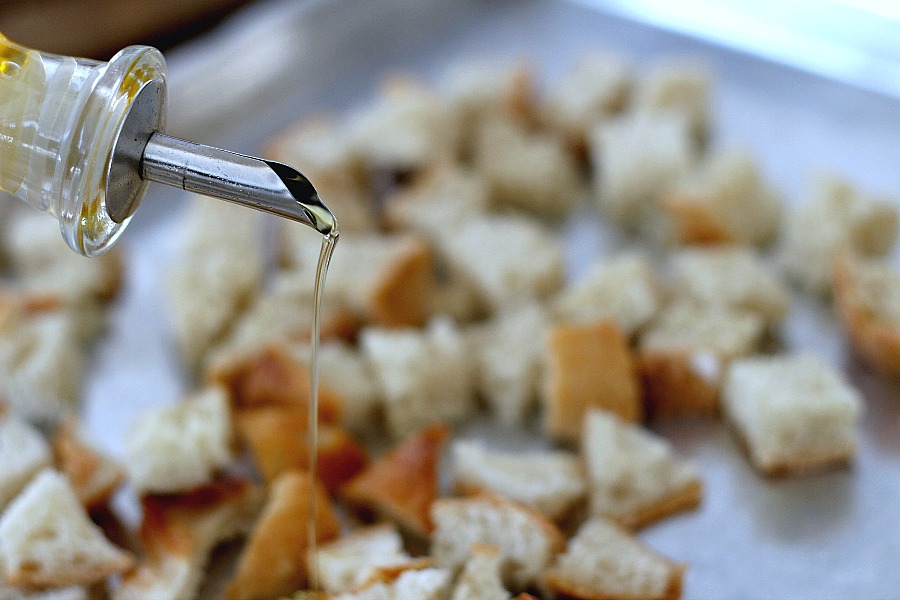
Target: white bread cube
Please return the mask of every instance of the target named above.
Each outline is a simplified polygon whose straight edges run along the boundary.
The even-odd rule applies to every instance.
[[[834,176],[821,176],[813,185],[806,203],[787,215],[780,250],[782,264],[787,274],[805,290],[817,294],[828,292],[833,261],[846,252],[874,258],[887,256],[895,245],[900,217],[896,201],[865,195],[846,182]]]
[[[449,589],[451,576],[450,572],[444,569],[430,568],[412,568],[404,570],[390,582],[375,581],[358,590],[340,594],[333,596],[334,600],[445,600]]]
[[[654,228],[661,215],[660,203],[663,196],[689,168],[693,160],[693,148],[686,119],[682,115],[637,113],[624,115],[598,125],[592,131],[589,140],[589,147],[595,180],[595,194],[600,210],[615,223],[628,230],[643,231]]]
[[[348,125],[349,142],[353,153],[370,169],[404,172],[414,171],[456,155],[459,138],[457,120],[444,99],[415,81],[397,77],[385,82],[378,97],[352,117]]]
[[[559,555],[552,568],[545,573],[544,578],[549,588],[563,597],[581,600],[592,600],[612,598],[635,600],[674,600],[681,597],[682,580],[684,567],[660,556],[642,544],[631,535],[614,524],[603,519],[596,518],[585,522],[571,540],[565,552]]]
[[[457,440],[452,447],[454,483],[456,489],[467,493],[479,490],[486,490],[534,508],[551,520],[561,520],[575,504],[585,496],[586,488],[583,471],[578,457],[565,451],[534,451],[510,453],[486,449],[481,442],[471,440]]]
[[[578,322],[588,322],[611,318],[629,337],[654,317],[662,305],[664,291],[649,260],[643,255],[630,253],[617,256],[607,261],[599,261],[592,265],[589,270],[573,283],[564,288],[553,302],[556,315],[563,320]]]
[[[779,231],[782,208],[781,200],[764,180],[754,160],[744,153],[737,151],[711,152],[697,167],[687,173],[663,199],[663,209],[670,221],[672,241],[677,244],[719,244],[726,243],[761,246],[771,242]]]
[[[97,449],[85,438],[76,421],[70,420],[58,427],[51,440],[55,468],[67,476],[79,500],[90,512],[107,507],[110,498],[123,482],[125,478],[125,468],[118,462]]]
[[[591,409],[585,420],[582,441],[582,452],[587,471],[590,511],[593,516],[612,519],[629,528],[639,528],[677,512],[695,507],[700,503],[701,483],[698,471],[691,463],[676,456],[668,442],[638,425],[625,422],[610,412]]]
[[[496,546],[502,554],[501,571],[505,584],[515,591],[536,584],[541,573],[564,547],[565,541],[559,530],[547,519],[535,511],[517,503],[490,494],[480,494],[473,497],[461,499],[439,499],[432,506],[432,517],[436,527],[432,536],[431,555],[439,566],[456,569],[464,565],[474,544],[488,544]]]
[[[478,359],[477,382],[479,393],[486,401],[492,412],[501,423],[512,425],[523,423],[537,406],[542,378],[545,337],[551,323],[547,310],[537,303],[530,303],[499,314],[472,335],[473,349]]]
[[[584,145],[591,130],[596,123],[622,110],[627,104],[633,83],[633,77],[629,63],[621,57],[609,52],[594,51],[586,54],[551,89],[542,107],[541,116],[549,127],[559,132],[576,147]]]
[[[517,61],[472,61],[452,65],[442,77],[441,90],[455,111],[462,117],[465,126],[487,116],[503,115],[527,119],[533,110],[533,73],[530,65],[521,59]]]
[[[549,134],[533,132],[522,124],[511,119],[493,118],[482,122],[475,133],[473,164],[482,175],[490,190],[493,202],[500,207],[511,207],[556,222],[563,220],[580,196],[577,166],[574,158],[559,139]]]
[[[722,398],[725,413],[746,445],[752,463],[761,473],[770,474],[819,468],[848,462],[855,454],[858,435],[858,421],[863,408],[860,394],[812,353],[741,359],[731,365],[726,376]]]
[[[389,432],[396,439],[405,437],[432,423],[458,421],[468,416],[474,407],[475,380],[475,364],[463,336],[449,320],[438,318],[431,322],[426,330],[366,328],[361,334],[361,346],[375,373],[384,398],[385,416]]]
[[[92,600],[89,595],[87,589],[81,586],[71,586],[39,590],[35,590],[12,587],[0,583],[0,600]]]
[[[900,372],[900,274],[884,259],[864,259],[845,256],[836,261],[833,279],[834,296],[841,320],[854,349],[864,361],[883,373],[892,375]]]
[[[759,256],[750,249],[737,247],[723,248],[682,250],[674,255],[671,261],[676,294],[682,298],[690,299],[701,306],[720,305],[739,311],[744,311],[757,314],[770,326],[780,322],[787,313],[789,301],[788,292],[784,284],[764,266]]]
[[[50,447],[38,431],[26,423],[12,416],[0,416],[0,512],[28,483],[36,474],[51,464],[52,458]]]
[[[98,583],[114,573],[120,573],[131,566],[133,559],[131,555],[110,543],[99,528],[91,522],[84,508],[79,502],[66,477],[50,469],[46,469],[35,477],[27,487],[9,505],[0,518],[0,548],[7,582],[21,586],[61,586]]]
[[[465,223],[454,235],[448,237],[442,246],[452,267],[470,279],[477,287],[492,310],[547,297],[559,289],[564,279],[564,267],[561,247],[550,232],[528,219],[508,216],[493,216]]]
[[[455,583],[450,600],[510,600],[511,596],[504,586],[501,577],[501,567],[502,555],[497,547],[483,544],[475,544],[471,549],[469,557]]]
[[[167,288],[172,329],[182,356],[186,364],[193,368],[197,366],[209,348],[229,330],[241,311],[251,300],[261,284],[263,271],[262,240],[262,214],[220,201],[193,196],[189,198],[191,208],[184,222],[184,256],[189,259],[177,261],[169,274]]]
[[[215,473],[231,461],[230,439],[232,430],[227,393],[222,387],[210,386],[176,405],[153,409],[138,416],[126,440],[126,467],[134,488],[140,492],[170,493],[189,489],[211,482]]]
[[[708,68],[697,60],[683,58],[660,62],[649,69],[641,76],[634,93],[634,108],[639,111],[658,112],[676,112],[686,116],[692,133],[697,139],[704,140],[710,128],[710,76]]]
[[[382,524],[359,529],[328,543],[319,546],[317,559],[318,569],[318,583],[325,592],[332,593],[350,591],[358,587],[370,578],[375,568],[401,565],[409,562],[411,558],[403,548],[403,541],[398,530],[392,525]]]

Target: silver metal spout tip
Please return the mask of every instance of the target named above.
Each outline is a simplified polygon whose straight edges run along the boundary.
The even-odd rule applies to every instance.
[[[326,235],[337,233],[336,227],[337,222],[332,212],[323,204],[317,191],[307,178],[292,167],[273,161],[263,160],[279,178],[296,203],[298,211],[296,220],[309,224],[321,234]]]

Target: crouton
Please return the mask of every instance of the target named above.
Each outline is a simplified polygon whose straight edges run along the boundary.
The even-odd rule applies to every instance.
[[[51,464],[52,456],[50,448],[38,430],[13,416],[0,415],[0,515],[5,506],[27,485],[35,475]]]
[[[693,159],[693,150],[686,119],[682,115],[638,113],[619,117],[596,126],[589,137],[589,149],[596,181],[595,192],[599,207],[613,222],[630,231],[644,231],[655,226],[659,218],[661,198],[688,169]]]
[[[567,550],[558,556],[553,566],[544,575],[544,579],[551,590],[563,597],[581,600],[605,600],[613,598],[625,600],[675,600],[681,597],[682,581],[685,567],[660,556],[646,547],[624,530],[603,519],[592,519],[585,523],[570,541]]]
[[[263,272],[262,239],[262,217],[260,213],[253,212],[215,200],[191,197],[191,210],[184,222],[185,256],[189,256],[190,260],[177,261],[168,276],[169,308],[174,335],[182,356],[189,367],[196,368],[209,348],[223,337],[232,325],[242,309],[247,306],[260,286]]]
[[[834,296],[843,326],[854,349],[864,361],[883,373],[892,375],[900,372],[900,276],[886,261],[875,259],[864,259],[842,256],[835,262],[833,284]]]
[[[536,406],[540,392],[545,338],[550,326],[550,318],[546,309],[536,303],[530,303],[499,314],[484,327],[473,334],[472,349],[478,359],[477,376],[478,389],[493,413],[502,424],[513,425],[524,422]]]
[[[230,462],[232,428],[226,391],[218,386],[210,386],[176,405],[154,409],[139,415],[126,439],[126,467],[134,488],[140,492],[177,492],[210,483],[217,471]]]
[[[705,141],[710,127],[710,78],[709,69],[699,61],[687,58],[682,58],[662,62],[647,70],[639,79],[634,96],[634,107],[636,111],[657,112],[675,112],[686,116],[692,135],[699,141]]]
[[[377,515],[385,517],[395,522],[406,531],[423,538],[429,534],[433,527],[430,514],[431,505],[439,495],[438,482],[439,462],[449,431],[444,425],[433,425],[408,438],[371,463],[366,469],[343,486],[339,492],[340,497],[365,516]]]
[[[640,528],[675,513],[697,507],[701,497],[701,480],[695,467],[690,463],[675,456],[672,448],[665,440],[635,424],[626,423],[610,412],[592,409],[586,417],[582,439],[582,450],[587,472],[590,511],[593,516],[609,518],[631,529]]]
[[[860,394],[816,356],[811,354],[748,358],[737,360],[729,368],[725,379],[722,397],[724,412],[744,443],[754,468],[765,474],[776,474],[824,468],[848,463],[856,453],[858,421],[863,408]]]
[[[713,304],[703,307],[687,301],[677,301],[664,308],[641,336],[637,356],[638,369],[642,380],[645,404],[650,414],[656,416],[669,416],[687,413],[714,414],[718,411],[718,399],[724,372],[729,362],[736,357],[749,355],[759,348],[765,330],[762,318],[757,314]]]
[[[0,582],[0,600],[91,600],[87,588],[80,586],[71,586],[39,590],[31,590],[7,586]]]
[[[664,289],[648,259],[640,254],[626,253],[610,259],[596,262],[581,277],[561,291],[554,301],[555,314],[562,320],[584,323],[604,319],[612,319],[626,335],[632,335],[654,317],[662,305]]]
[[[410,326],[421,326],[428,317],[430,297],[435,286],[431,248],[424,240],[414,235],[381,236],[377,235],[342,236],[329,268],[325,288],[327,302],[336,297],[338,305],[346,305],[363,322],[389,327]],[[283,261],[296,270],[294,277],[305,277],[310,290],[310,300],[321,244],[320,240],[307,237],[294,236],[283,239]]]
[[[395,526],[388,524],[380,524],[359,529],[328,543],[320,545],[316,557],[309,556],[308,564],[315,560],[318,564],[319,584],[324,591],[332,594],[352,590],[360,586],[373,575],[373,570],[378,567],[388,567],[407,564],[413,559],[403,550],[403,541]]]
[[[692,300],[702,306],[720,304],[733,309],[758,314],[766,324],[774,325],[780,322],[788,311],[789,297],[785,286],[771,273],[766,269],[761,260],[753,251],[745,248],[722,248],[718,249],[698,249],[684,250],[674,255],[672,262],[675,292],[679,297]]]
[[[534,510],[498,496],[482,493],[469,498],[455,499],[446,498],[436,501],[432,508],[432,517],[436,526],[432,538],[431,554],[439,566],[454,569],[464,566],[474,543],[495,545],[502,555],[501,570],[504,584],[514,591],[537,584],[540,575],[565,545],[565,539],[553,523]]]
[[[87,442],[80,431],[76,422],[70,421],[58,428],[52,439],[52,445],[55,468],[67,476],[77,496],[83,505],[91,512],[105,507],[110,497],[123,482],[125,478],[124,468],[116,461],[102,453]]]
[[[823,176],[815,181],[806,203],[787,215],[780,248],[781,263],[786,273],[806,291],[819,295],[829,292],[832,262],[842,254],[849,252],[864,257],[876,258],[887,256],[895,245],[900,215],[895,201],[867,196],[844,181],[832,176]]]
[[[550,232],[530,220],[508,216],[493,216],[465,223],[454,235],[447,238],[442,246],[453,269],[462,274],[474,283],[492,309],[497,310],[515,304],[548,297],[561,287],[564,277],[564,266],[561,248]]]
[[[698,245],[732,244],[761,246],[770,243],[778,233],[782,208],[780,199],[764,181],[754,161],[747,155],[734,151],[713,153],[674,185],[672,190],[663,197],[662,208],[670,220],[672,241],[677,244]]]
[[[375,373],[383,394],[386,422],[389,433],[395,438],[401,438],[428,424],[459,421],[470,415],[474,405],[475,381],[475,364],[463,337],[454,325],[446,319],[435,319],[425,331],[411,329],[393,330],[370,328],[364,329],[361,334],[361,346]]]
[[[472,493],[479,490],[489,491],[531,507],[552,520],[561,520],[577,502],[584,497],[586,490],[584,477],[579,458],[567,452],[559,451],[544,452],[536,451],[510,453],[487,450],[480,442],[468,440],[457,440],[452,447],[454,482],[456,489],[464,493]]]
[[[511,596],[508,591],[504,588],[500,573],[502,556],[497,546],[482,544],[474,544],[471,549],[470,554],[455,584],[450,600],[509,600]]]
[[[223,595],[223,600],[266,600],[288,594],[306,586],[310,578],[307,569],[306,556],[311,536],[308,530],[310,524],[311,494],[316,494],[314,531],[316,541],[325,541],[338,537],[340,525],[325,489],[317,484],[314,492],[309,474],[301,472],[286,472],[277,478],[271,485],[269,498],[238,561],[234,577],[229,583]]]
[[[450,572],[444,569],[431,568],[425,565],[420,568],[407,568],[385,580],[375,580],[358,590],[336,595],[334,600],[444,600],[449,589],[451,576]]]
[[[473,164],[489,187],[493,203],[501,207],[511,207],[556,222],[562,221],[580,197],[580,193],[577,165],[573,156],[568,153],[562,142],[551,134],[533,132],[514,120],[493,117],[481,123],[475,134]]]
[[[17,586],[55,586],[84,585],[99,582],[116,573],[121,573],[132,565],[134,557],[109,542],[98,527],[92,523],[64,475],[46,468],[32,480],[26,487],[7,507],[0,518],[0,551],[2,555],[6,581]]]
[[[643,417],[638,377],[627,339],[616,325],[609,321],[599,321],[594,323],[558,325],[551,330],[547,344],[547,379],[545,397],[544,429],[551,437],[573,440],[580,436],[585,413],[592,407],[602,408],[613,412],[625,420],[636,421]]]
[[[262,504],[262,492],[244,479],[222,478],[210,484],[184,493],[168,495],[150,495],[142,497],[143,513],[139,534],[140,541],[146,554],[143,562],[124,576],[120,585],[112,591],[112,600],[190,600],[196,597],[210,554],[215,546],[224,541],[248,533]]]
[[[629,99],[633,81],[630,65],[621,57],[609,52],[593,51],[583,56],[568,73],[553,86],[542,108],[541,115],[549,127],[562,134],[572,147],[578,151],[584,150],[591,130],[596,123],[624,109]]]
[[[464,124],[487,117],[505,116],[526,120],[530,119],[534,110],[534,78],[532,66],[522,59],[517,61],[469,62],[454,65],[444,74],[441,87],[449,102],[460,115]]]

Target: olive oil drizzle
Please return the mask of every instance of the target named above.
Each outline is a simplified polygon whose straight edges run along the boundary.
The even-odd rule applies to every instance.
[[[319,587],[319,572],[316,525],[317,521],[317,469],[318,423],[319,364],[318,359],[321,330],[322,313],[321,308],[325,278],[339,235],[336,221],[330,231],[323,236],[316,272],[311,343],[311,352],[310,395],[308,425],[309,431],[308,440],[309,474],[311,482],[309,500],[309,512],[307,529],[308,541],[309,588],[316,591]]]

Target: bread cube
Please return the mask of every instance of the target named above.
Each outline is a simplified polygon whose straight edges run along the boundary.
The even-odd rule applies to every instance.
[[[521,59],[516,61],[471,61],[454,65],[444,74],[441,87],[456,112],[460,114],[465,124],[487,117],[501,115],[525,119],[529,119],[534,109],[533,71],[530,65]]]
[[[50,448],[38,430],[13,416],[0,416],[0,512],[28,483],[38,473],[51,464],[52,456]]]
[[[358,529],[335,540],[319,546],[316,560],[318,564],[319,584],[324,591],[332,594],[352,590],[358,587],[371,577],[375,568],[408,564],[413,559],[403,550],[403,541],[398,530],[393,525],[381,524]]]
[[[682,581],[685,567],[660,556],[642,544],[626,531],[606,520],[595,518],[584,523],[570,542],[565,552],[559,555],[554,564],[545,574],[545,580],[549,588],[561,596],[581,600],[616,598],[642,600],[674,600],[681,597]]]
[[[91,600],[87,589],[82,586],[71,586],[61,587],[39,590],[20,588],[0,584],[0,600]]]
[[[89,511],[99,510],[106,506],[111,496],[125,480],[125,468],[118,462],[95,448],[85,439],[76,422],[70,421],[58,428],[52,439],[52,445],[55,467],[68,477],[74,491],[81,502]]]
[[[860,394],[812,353],[740,359],[731,365],[726,375],[722,397],[724,411],[745,444],[752,463],[756,469],[765,474],[802,471],[847,463],[855,454],[858,435],[858,421],[863,408]]]
[[[481,544],[474,544],[471,549],[469,557],[456,581],[450,600],[510,600],[511,596],[504,587],[501,577],[501,569],[502,555],[496,546]]]
[[[625,422],[612,413],[600,410],[591,410],[586,417],[581,443],[587,474],[590,511],[593,516],[611,519],[630,529],[643,527],[675,513],[698,507],[701,496],[701,481],[695,466],[676,456],[671,447],[664,439],[637,425]]]
[[[385,573],[383,578],[371,581],[358,590],[341,594],[334,596],[335,600],[381,600],[385,599],[404,600],[444,600],[450,587],[451,573],[444,569],[431,568],[424,564],[416,568],[410,568],[404,569],[398,573]]]
[[[547,345],[548,368],[545,395],[544,429],[552,437],[573,440],[580,436],[585,415],[592,407],[606,409],[629,421],[640,420],[643,416],[637,372],[627,340],[619,328],[610,321],[599,321],[594,323],[558,325],[551,330]]]
[[[586,488],[580,461],[575,455],[561,451],[500,452],[487,449],[479,442],[471,440],[457,440],[452,447],[454,482],[456,489],[464,493],[470,493],[481,490],[492,492],[531,507],[553,520],[561,520],[578,501],[584,497]]]
[[[230,445],[232,428],[227,395],[223,387],[211,386],[178,404],[149,410],[138,417],[126,439],[126,465],[133,487],[140,492],[171,493],[190,489],[211,482],[216,472],[231,461]]]
[[[673,112],[682,114],[687,118],[692,135],[698,140],[705,140],[710,128],[710,76],[708,67],[696,60],[688,58],[681,58],[660,62],[642,74],[636,87],[634,98],[634,107],[636,111],[659,112]]]
[[[832,175],[821,177],[815,181],[806,203],[787,215],[780,252],[782,264],[787,274],[806,291],[819,295],[829,292],[833,261],[841,255],[848,252],[871,258],[887,256],[895,245],[900,219],[895,200],[878,198],[866,195],[841,179]]]

